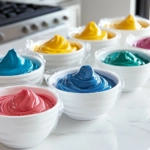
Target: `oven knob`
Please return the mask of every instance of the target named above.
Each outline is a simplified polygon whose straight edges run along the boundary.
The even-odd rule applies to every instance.
[[[29,33],[29,27],[27,26],[25,26],[22,28],[22,32],[25,33]]]
[[[3,33],[0,33],[0,41],[3,41],[5,36],[4,35]]]
[[[48,27],[48,23],[44,21],[40,24],[44,27]]]
[[[68,20],[69,18],[67,16],[63,16],[63,20]]]
[[[59,20],[55,18],[53,21],[56,25],[57,24],[59,23]]]
[[[38,26],[36,24],[32,24],[31,27],[32,30],[38,30]]]

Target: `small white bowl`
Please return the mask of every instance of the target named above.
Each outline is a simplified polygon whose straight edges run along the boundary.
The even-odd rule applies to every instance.
[[[0,89],[0,96],[8,95],[17,93],[21,91],[23,89],[29,89],[36,93],[45,94],[53,96],[56,100],[56,103],[54,107],[44,112],[43,112],[36,114],[21,116],[8,116],[0,115],[0,143],[1,143],[6,146],[9,147],[17,149],[29,148],[37,145],[43,141],[51,132],[55,127],[57,124],[60,114],[60,109],[62,105],[60,102],[58,97],[55,92],[54,92],[48,88],[24,85],[20,85],[16,86],[12,86],[4,87]]]
[[[85,50],[85,46],[83,42],[79,42],[71,40],[68,41],[72,42],[76,43],[75,42],[81,45],[81,49],[80,49],[77,51],[71,53],[61,54],[48,54],[37,52],[34,51],[35,46],[43,44],[47,41],[49,40],[47,39],[43,40],[42,40],[35,42],[33,45],[32,43],[29,49],[33,51],[34,53],[43,55],[43,56],[46,61],[45,68],[46,70],[53,69],[58,69],[64,67],[64,68],[67,67],[71,67],[81,65],[82,62],[84,57]]]
[[[131,66],[133,67],[127,66],[118,66],[107,64],[101,61],[102,60],[104,60],[108,55],[122,50],[126,50],[132,52],[134,54],[138,54],[142,57],[150,61],[150,55],[144,51],[140,51],[135,49],[123,49],[113,48],[109,48],[107,49],[98,51],[95,53],[96,63],[99,68],[101,68],[109,70],[115,72],[120,75],[123,79],[125,86],[123,89],[124,92],[128,92],[136,90],[140,87],[141,87],[146,83],[150,76],[150,63],[144,65],[138,66]]]
[[[109,25],[112,24],[113,24],[118,22],[124,19],[125,19],[125,17],[111,18],[104,18],[100,19],[99,23],[98,24],[99,26],[107,29],[111,29],[116,32],[116,31],[120,33],[121,35],[120,45],[123,46],[125,46],[126,39],[129,34],[133,34],[134,36],[143,35],[148,35],[150,30],[150,21],[147,19],[136,16],[135,15],[135,19],[141,24],[145,24],[147,27],[140,30],[123,30],[114,28]]]
[[[76,28],[68,33],[68,38],[72,39],[73,40],[79,41],[86,42],[90,43],[91,47],[90,56],[91,54],[91,64],[94,68],[95,64],[95,53],[98,49],[106,47],[113,45],[116,45],[117,47],[118,41],[120,38],[120,34],[117,32],[113,31],[109,29],[105,29],[101,28],[103,30],[108,31],[106,32],[114,36],[113,38],[102,40],[87,40],[79,39],[74,37],[75,34],[80,33],[84,30],[85,26],[83,26],[81,27]]]
[[[142,48],[138,47],[132,45],[138,42],[138,41],[146,38],[150,38],[149,34],[148,36],[135,36],[131,34],[128,36],[127,35],[126,42],[126,43],[129,48],[133,48],[139,50],[147,50],[145,51],[150,52],[150,49],[149,49]]]
[[[88,93],[80,93],[68,92],[57,89],[54,85],[57,83],[58,79],[62,78],[68,74],[74,73],[78,71],[80,69],[78,68],[74,68],[72,69],[68,69],[60,71],[57,72],[48,78],[47,79],[47,83],[49,87],[51,87],[57,91],[60,96],[61,100],[63,101],[64,107],[64,113],[71,118],[79,120],[89,120],[96,119],[102,115],[108,112],[113,106],[120,95],[121,90],[122,90],[121,86],[122,86],[120,78],[115,74],[108,71],[98,69],[94,69],[96,72],[106,76],[113,80],[116,84],[116,86],[111,89],[102,92]]]
[[[43,82],[44,74],[45,63],[41,58],[36,56],[36,57],[28,55],[21,55],[21,56],[37,62],[39,63],[40,67],[37,69],[31,72],[23,74],[18,75],[4,76],[0,76],[0,85],[8,85],[6,84],[10,85],[12,83],[25,83],[29,82],[27,83],[37,84],[41,84]],[[0,56],[0,58],[4,57],[5,56]]]

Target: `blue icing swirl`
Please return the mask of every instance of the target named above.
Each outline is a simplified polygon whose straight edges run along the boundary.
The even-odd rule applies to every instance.
[[[40,63],[37,62],[21,56],[17,54],[14,50],[14,49],[10,50],[9,50],[5,57],[1,59],[0,64],[0,75],[3,76],[18,75],[28,73],[33,71],[39,68],[40,64]]]
[[[57,88],[64,91],[71,92],[80,93],[84,93],[99,92],[111,89],[112,88],[116,85],[114,81],[111,79],[103,75],[101,75],[93,71],[93,69],[89,66],[82,66],[78,72],[76,73],[66,75],[64,78],[58,80],[57,84],[54,86]]]

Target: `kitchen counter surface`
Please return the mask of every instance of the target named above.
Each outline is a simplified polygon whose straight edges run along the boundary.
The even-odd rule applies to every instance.
[[[64,114],[62,115],[60,119],[57,127],[54,132],[39,145],[35,147],[27,149],[26,150],[73,150],[104,150],[149,150],[150,148],[150,104],[149,106],[150,100],[150,94],[149,90],[150,86],[150,79],[146,85],[135,92],[127,93],[123,93],[116,103],[115,107],[108,114],[103,116],[96,120],[88,121],[79,121],[71,119]],[[0,144],[0,150],[13,150],[6,147]]]
[[[60,117],[57,128],[40,144],[35,147],[27,149],[25,150],[150,150],[150,89],[150,79],[145,86],[141,88],[137,91],[128,93],[123,93],[120,98],[116,102],[116,104],[112,110],[106,115],[100,117],[99,119],[90,121],[79,121],[71,119],[64,114]],[[25,43],[26,39],[21,39],[19,40],[10,42],[9,44],[6,43],[0,46],[0,54],[6,54],[7,50],[11,49],[12,47],[18,50],[22,47],[25,47]],[[6,147],[0,144],[0,150],[13,150]]]

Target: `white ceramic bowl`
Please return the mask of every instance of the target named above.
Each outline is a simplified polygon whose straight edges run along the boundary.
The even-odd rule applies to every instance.
[[[148,36],[135,36],[131,34],[128,36],[127,35],[126,42],[126,43],[129,48],[133,48],[139,50],[147,50],[145,51],[150,52],[150,49],[138,48],[140,47],[133,46],[133,44],[138,43],[136,42],[142,39],[149,38],[150,38],[149,34]]]
[[[99,23],[98,24],[99,26],[107,29],[111,29],[116,32],[116,31],[120,33],[121,35],[120,45],[123,46],[125,46],[126,39],[129,34],[133,34],[134,36],[143,35],[148,35],[150,31],[150,21],[146,19],[136,16],[135,15],[135,19],[141,24],[144,24],[148,27],[141,29],[143,30],[124,30],[116,29],[110,26],[110,24],[117,23],[117,22],[122,20],[126,18],[125,17],[111,18],[104,18],[100,19]]]
[[[52,90],[48,89],[48,88],[24,85],[20,85],[16,86],[10,86],[3,88],[0,89],[0,96],[1,96],[18,93],[19,92],[23,89],[29,89],[36,93],[46,94],[49,95],[49,94],[53,96],[56,100],[56,105],[52,108],[44,112],[36,114],[21,116],[6,116],[0,115],[0,143],[4,144],[5,146],[17,149],[26,148],[32,147],[42,142],[50,133],[53,130],[57,123],[59,118],[61,105],[62,105],[59,100],[57,95]]]
[[[140,66],[134,66],[130,67],[126,66],[118,66],[107,64],[101,61],[102,60],[104,60],[108,55],[118,51],[121,51],[121,49],[113,48],[109,48],[107,49],[98,51],[95,53],[96,61],[98,67],[101,68],[109,70],[115,72],[120,75],[123,79],[125,86],[123,90],[124,92],[128,92],[136,90],[140,87],[141,87],[146,83],[150,76],[150,63]],[[127,50],[133,53],[134,54],[138,54],[142,57],[150,61],[150,55],[144,51],[140,51],[135,49],[126,49],[128,48],[124,49]]]
[[[80,93],[68,92],[57,89],[57,88],[53,85],[57,83],[58,79],[62,78],[68,74],[76,72],[80,69],[78,68],[74,68],[72,69],[68,69],[61,71],[58,72],[54,74],[48,78],[47,79],[48,86],[49,86],[56,90],[60,96],[61,100],[62,99],[64,106],[64,113],[71,118],[79,120],[90,120],[95,119],[106,113],[112,108],[115,103],[115,102],[120,95],[121,90],[121,86],[122,86],[120,78],[115,74],[108,71],[96,69],[94,69],[96,72],[106,76],[113,80],[116,84],[116,86],[109,90],[101,92],[89,93]]]
[[[34,51],[34,47],[38,45],[40,45],[46,42],[47,41],[49,40],[47,39],[45,40],[41,40],[36,42],[30,46],[30,51],[31,49],[34,53],[43,55],[43,56],[46,61],[45,69],[47,70],[52,69],[56,69],[64,67],[71,67],[79,65],[81,65],[83,58],[84,58],[85,46],[83,42],[79,42],[71,40],[68,41],[72,42],[70,41],[75,42],[76,42],[81,45],[81,49],[77,51],[71,53],[61,54],[47,54],[36,52]]]
[[[120,34],[117,32],[113,31],[109,29],[105,29],[101,28],[103,30],[107,31],[107,33],[112,34],[114,37],[110,39],[102,40],[84,40],[75,38],[74,36],[76,33],[80,33],[84,30],[85,26],[77,28],[76,28],[68,33],[68,38],[70,38],[70,39],[79,41],[86,42],[90,43],[91,47],[90,56],[91,54],[91,64],[94,68],[95,64],[95,53],[98,49],[103,48],[109,46],[116,45],[117,47],[118,41],[120,38]]]
[[[30,58],[28,59],[36,61],[40,64],[40,67],[37,69],[29,73],[17,75],[9,76],[0,76],[0,85],[8,85],[6,84],[10,85],[12,83],[25,83],[29,82],[27,83],[37,84],[41,84],[43,81],[44,73],[45,63],[40,57],[36,57],[28,55],[20,55],[26,58]],[[0,56],[0,58],[3,57],[5,56]]]

